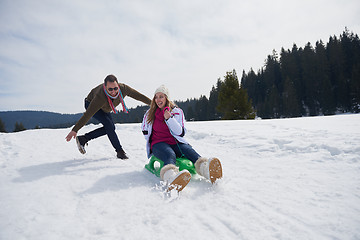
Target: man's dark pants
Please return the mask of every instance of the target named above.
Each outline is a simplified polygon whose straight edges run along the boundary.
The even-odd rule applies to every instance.
[[[96,113],[92,116],[104,126],[102,127],[94,130],[90,132],[85,134],[85,137],[89,140],[91,140],[97,138],[101,136],[107,135],[112,145],[116,151],[122,149],[119,139],[115,131],[115,126],[112,118],[110,113],[107,113],[100,109],[100,110],[96,112]],[[90,102],[85,99],[85,109],[87,109],[90,104]]]

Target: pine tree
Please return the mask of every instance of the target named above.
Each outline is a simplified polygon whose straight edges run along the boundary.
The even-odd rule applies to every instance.
[[[237,78],[235,70],[232,71],[234,72],[227,72],[224,80],[222,84],[219,93],[217,110],[222,113],[223,113],[223,119],[231,120],[236,119],[236,103],[239,96],[239,85],[238,78]]]
[[[239,102],[238,109],[238,118],[241,119],[254,119],[256,115],[254,110],[252,106],[252,102],[250,101],[249,100],[247,92],[245,88],[241,87],[240,87],[239,91],[239,95],[238,104]]]
[[[5,125],[2,120],[1,118],[0,121],[0,132],[6,133],[5,126]]]
[[[351,83],[350,82],[351,86],[350,88],[351,90],[350,94],[352,103],[352,111],[358,113],[360,112],[360,62],[355,65],[354,65],[352,74]]]
[[[217,87],[213,86],[211,91],[210,94],[208,103],[208,120],[216,120],[221,118],[221,114],[216,110],[216,106],[218,105],[218,100],[219,90],[221,86],[221,81],[222,80],[218,79],[216,86]]]
[[[230,120],[241,119],[249,119],[255,117],[254,111],[249,100],[246,92],[244,89],[240,89],[240,87],[237,76],[235,70],[232,72],[227,72],[224,80],[221,84],[221,87],[219,91],[217,111],[221,112],[223,115],[222,119]]]
[[[282,117],[298,117],[302,115],[300,100],[298,91],[301,89],[296,88],[296,83],[301,82],[300,66],[296,58],[297,52],[298,50],[296,45],[294,44],[291,53],[290,50],[286,51],[283,48],[281,51],[281,56],[280,60],[282,77],[284,79],[283,88],[283,92],[281,93],[283,110],[282,108]]]
[[[16,122],[15,125],[14,131],[12,132],[18,132],[26,130],[26,129],[20,121],[20,123]]]
[[[350,111],[356,112],[360,112],[360,40],[357,34],[351,33],[349,31],[346,27],[342,36],[341,41],[345,59],[345,75],[348,80],[349,91],[348,98],[348,103],[350,106]]]
[[[319,114],[320,109],[318,96],[320,91],[319,80],[321,79],[316,78],[315,74],[316,70],[316,57],[315,52],[311,44],[309,42],[305,47],[302,56],[302,67],[303,71],[302,74],[304,86],[304,96],[305,96],[303,100],[306,107],[307,107],[308,111],[307,115],[314,116]]]
[[[196,102],[195,109],[196,120],[201,121],[209,120],[208,119],[208,98],[207,100],[206,96],[200,96],[200,99]]]
[[[265,104],[263,109],[265,114],[265,118],[269,118],[278,117],[282,115],[282,103],[280,99],[280,94],[283,90],[282,79],[280,68],[280,64],[278,60],[278,56],[275,50],[273,50],[273,54],[268,56],[265,64],[265,68],[263,72],[263,82],[264,80],[266,90],[265,95]]]
[[[326,49],[322,41],[317,41],[315,49],[316,54],[315,59],[316,62],[315,77],[319,82],[319,87],[318,98],[321,111],[319,113],[321,112],[326,115],[334,114],[336,110],[334,99],[334,95],[330,80],[330,72],[329,65],[326,53]]]
[[[196,120],[195,119],[195,116],[192,106],[188,106],[187,110],[186,119],[192,121]]]
[[[290,80],[290,77],[287,77],[284,82],[284,90],[282,94],[283,116],[286,117],[299,117],[301,116],[301,112],[299,103],[297,97],[296,88],[295,90],[294,84],[292,80]]]
[[[329,62],[330,74],[330,79],[332,86],[334,90],[334,97],[336,104],[336,108],[341,111],[345,111],[346,102],[347,94],[347,83],[346,79],[344,75],[344,57],[340,42],[336,36],[332,37],[331,36],[327,45],[327,54]]]

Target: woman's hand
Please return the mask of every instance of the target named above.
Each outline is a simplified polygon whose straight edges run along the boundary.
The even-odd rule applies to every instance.
[[[169,110],[169,107],[165,107],[167,108],[164,108],[164,116],[165,120],[168,120],[171,116],[171,114]]]

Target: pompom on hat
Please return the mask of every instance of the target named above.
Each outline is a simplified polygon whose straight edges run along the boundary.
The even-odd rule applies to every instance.
[[[170,98],[169,94],[169,90],[164,86],[166,85],[162,85],[156,89],[154,95],[158,93],[162,93],[164,94],[169,98]]]

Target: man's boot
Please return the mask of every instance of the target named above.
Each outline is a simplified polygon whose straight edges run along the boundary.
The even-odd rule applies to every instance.
[[[117,151],[117,158],[123,159],[124,160],[128,159],[128,157],[123,149],[121,147],[121,149]]]
[[[84,154],[86,153],[85,146],[85,145],[89,145],[87,144],[88,140],[85,136],[77,136],[76,139],[77,146],[79,151],[80,151],[80,153]]]

